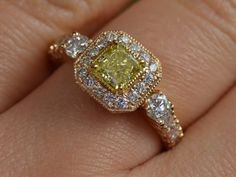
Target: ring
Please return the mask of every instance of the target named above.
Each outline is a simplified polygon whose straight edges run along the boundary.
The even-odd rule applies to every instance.
[[[53,56],[54,60],[61,61],[67,58],[74,61],[74,74],[76,83],[106,109],[113,113],[122,113],[134,111],[140,107],[144,108],[146,111],[146,116],[151,124],[157,131],[166,147],[170,148],[176,145],[183,137],[183,131],[178,119],[176,117],[173,105],[166,95],[156,88],[162,77],[162,68],[159,59],[155,56],[132,37],[123,31],[110,31],[101,33],[94,41],[85,36],[77,32],[72,32],[74,33],[62,37],[49,47],[49,53]]]

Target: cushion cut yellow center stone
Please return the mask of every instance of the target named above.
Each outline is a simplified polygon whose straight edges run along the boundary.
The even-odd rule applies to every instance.
[[[143,71],[144,67],[144,63],[143,63],[132,56],[132,54],[123,46],[119,44],[112,44],[102,51],[94,61],[92,65],[91,70],[92,74],[102,83],[113,91],[123,90],[121,91],[123,91],[127,89],[132,81],[136,78],[139,73]]]

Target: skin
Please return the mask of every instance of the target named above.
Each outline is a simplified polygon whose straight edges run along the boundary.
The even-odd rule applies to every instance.
[[[176,0],[172,1],[158,0],[152,0],[140,1],[128,8],[129,0],[110,1],[106,0],[74,0],[26,1],[2,0],[0,4],[0,59],[0,171],[1,177],[106,177],[200,177],[231,177],[236,176],[236,108],[236,2],[232,0],[205,0],[198,1]],[[57,68],[53,67],[47,54],[47,48],[50,42],[65,33],[76,30],[91,36],[96,35],[100,30],[120,29],[132,35],[161,59],[165,76],[158,87],[168,95],[175,105],[177,114],[185,131],[185,136],[182,142],[172,150],[164,151],[160,139],[156,133],[145,120],[145,114],[139,110],[133,113],[125,114],[111,114],[105,110],[74,84],[72,63],[68,62]],[[123,11],[119,16],[112,19],[117,13]]]

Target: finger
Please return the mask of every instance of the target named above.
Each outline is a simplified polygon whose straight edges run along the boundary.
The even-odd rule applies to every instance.
[[[36,134],[44,133],[42,139],[50,139],[48,149],[51,168],[55,168],[62,165],[66,168],[61,168],[60,172],[76,170],[77,174],[82,176],[90,172],[90,176],[116,172],[124,172],[144,162],[152,157],[160,151],[161,144],[157,136],[143,120],[144,114],[139,113],[115,115],[108,113],[73,84],[72,67],[68,64],[61,68],[46,82],[26,99],[13,108],[5,115],[12,116],[24,108],[28,108],[28,110],[17,116],[24,116],[25,118],[14,117],[15,123],[19,123],[19,121],[26,120],[26,127],[30,126],[30,120],[36,120],[37,124],[49,124],[43,128],[39,129]],[[192,13],[176,1],[156,1],[142,1],[118,18],[108,27],[103,30],[112,29],[122,29],[132,34],[156,55],[158,55],[163,64],[164,74],[164,78],[161,84],[167,94],[171,97],[177,108],[176,112],[182,123],[186,126],[195,121],[198,117],[209,109],[224,93],[233,83],[235,79],[235,45],[230,36],[220,30],[209,22]],[[27,135],[34,134],[32,129],[23,129],[22,127],[10,134],[23,134],[28,131]],[[71,156],[66,158],[69,161],[64,161],[55,154],[66,154]],[[97,163],[93,163],[93,159],[97,159]],[[13,148],[18,149],[17,144]],[[80,154],[75,157],[71,155]],[[38,165],[43,169],[46,167]],[[223,57],[225,62],[221,62]],[[69,140],[70,145],[66,144]]]
[[[0,9],[1,13],[0,18],[1,23],[0,30],[0,59],[0,86],[0,112],[2,112],[23,97],[45,79],[49,75],[52,70],[46,56],[47,50],[46,45],[51,41],[66,31],[76,30],[80,29],[88,34],[92,33],[114,15],[127,4],[128,0],[116,1],[101,0],[101,1],[88,0],[82,1],[59,1],[55,0],[49,1],[42,0],[32,1],[4,1],[6,0],[0,2]]]
[[[236,162],[235,160],[236,154],[235,150],[236,146],[236,136],[235,132],[236,126],[236,113],[235,109],[236,101],[236,87],[234,87],[221,102],[216,105],[212,110],[199,121],[187,130],[185,138],[181,145],[176,150],[162,155],[162,156],[155,158],[146,164],[141,168],[132,171],[130,177],[136,177],[147,176],[151,177],[164,175],[167,176],[176,177],[181,176],[183,177],[196,176],[213,177],[211,176],[219,177],[223,176],[232,177],[236,175]],[[155,168],[158,164],[159,168]]]

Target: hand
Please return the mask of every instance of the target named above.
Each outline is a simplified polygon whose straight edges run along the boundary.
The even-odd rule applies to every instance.
[[[141,1],[136,3],[124,11],[121,15],[102,27],[110,19],[128,4],[128,0],[111,1],[105,0],[54,0],[46,1],[42,0],[26,1],[2,0],[0,4],[0,59],[0,171],[1,177],[153,177],[161,176],[168,177],[231,177],[236,176],[236,84],[236,2],[231,0],[179,1],[151,0]],[[185,130],[185,137],[174,149],[164,152],[158,135],[144,119],[145,115],[138,112],[127,114],[110,114],[74,84],[72,64],[69,62],[54,70],[47,55],[47,47],[53,40],[66,33],[76,30],[84,34],[89,35],[110,29],[122,30],[128,32],[141,42],[156,55],[160,57],[163,67],[164,77],[159,87],[164,92],[168,94],[175,105],[177,114]]]

